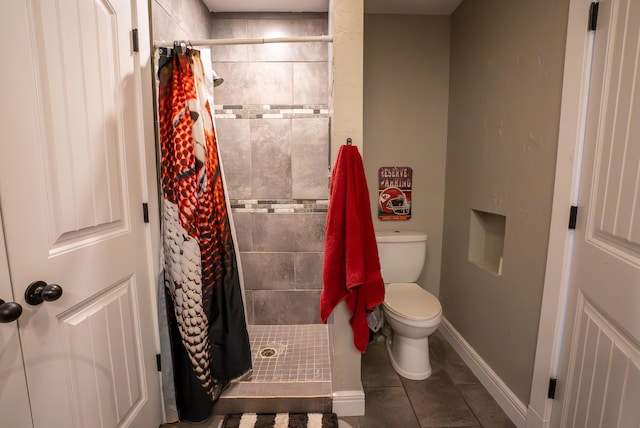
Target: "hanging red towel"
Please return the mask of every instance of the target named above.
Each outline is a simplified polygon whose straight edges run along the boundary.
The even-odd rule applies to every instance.
[[[331,179],[330,196],[327,219],[323,268],[323,286],[320,298],[320,313],[322,321],[326,323],[335,306],[344,299],[352,315],[350,322],[353,330],[355,347],[364,354],[369,338],[367,317],[384,299],[384,284],[380,270],[380,266],[371,213],[370,201],[361,157],[356,146],[343,145],[340,149]]]

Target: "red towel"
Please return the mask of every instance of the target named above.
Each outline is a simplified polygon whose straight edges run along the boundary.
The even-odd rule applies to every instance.
[[[326,229],[323,269],[323,286],[320,297],[320,313],[322,321],[326,323],[329,316],[337,304],[344,299],[352,316],[350,320],[354,336],[354,344],[359,351],[364,353],[369,339],[367,317],[384,299],[384,284],[380,270],[380,266],[371,213],[370,200],[362,160],[356,146],[342,145],[332,175]]]

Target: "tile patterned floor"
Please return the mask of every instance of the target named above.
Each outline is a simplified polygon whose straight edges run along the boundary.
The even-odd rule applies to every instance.
[[[390,428],[403,427],[433,428],[456,427],[493,428],[511,428],[515,427],[498,405],[442,335],[437,330],[430,338],[430,354],[433,373],[428,379],[421,381],[408,380],[399,376],[391,367],[382,336],[376,338],[369,345],[362,361],[362,380],[365,393],[366,414],[364,416],[339,418],[355,428],[386,427]]]
[[[311,324],[307,325],[248,325],[252,353],[253,371],[250,381],[235,382],[223,393],[223,397],[264,397],[266,393],[271,396],[294,396],[331,395],[331,369],[330,365],[327,324]]]
[[[402,378],[395,373],[390,363],[381,337],[376,338],[370,343],[362,360],[362,380],[365,393],[366,414],[364,416],[340,418],[340,427],[367,428],[433,428],[456,427],[479,428],[511,428],[515,427],[482,385],[440,333],[436,332],[430,338],[430,351],[433,373],[430,378],[422,381],[414,381]],[[197,425],[201,428],[216,428],[222,420],[222,416],[214,415],[205,423]],[[197,426],[186,423],[164,425],[163,428],[183,428]]]
[[[253,373],[252,382],[276,381],[289,382],[318,381],[331,381],[330,374],[331,370],[329,357],[328,336],[327,326],[323,324],[312,324],[308,325],[253,325],[248,327],[253,355]]]

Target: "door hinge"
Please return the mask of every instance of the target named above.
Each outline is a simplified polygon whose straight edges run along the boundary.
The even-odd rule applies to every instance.
[[[598,16],[599,2],[592,2],[590,5],[589,17],[588,28],[589,31],[595,31],[596,29]]]
[[[139,52],[139,47],[138,30],[139,29],[135,28],[131,30],[133,52]]]
[[[549,382],[548,394],[548,398],[551,399],[555,399],[555,395],[557,382],[557,379],[553,378],[551,378]]]
[[[143,217],[144,223],[149,223],[149,217],[148,202],[147,204],[146,202],[142,204],[143,212]]]
[[[571,206],[570,211],[569,225],[569,229],[575,230],[577,228],[576,227],[578,208],[577,206]]]
[[[162,371],[161,356],[161,354],[156,354],[156,357],[157,371],[160,372]]]

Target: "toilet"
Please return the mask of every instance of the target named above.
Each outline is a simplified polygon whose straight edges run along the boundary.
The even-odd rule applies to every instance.
[[[381,266],[382,277],[385,283],[385,297],[383,305],[384,316],[392,331],[386,338],[386,345],[393,368],[403,377],[414,380],[422,380],[428,378],[432,373],[429,357],[428,337],[436,330],[442,319],[442,308],[438,299],[416,283],[424,265],[426,252],[427,234],[420,232],[399,231],[387,232],[375,232]]]

